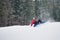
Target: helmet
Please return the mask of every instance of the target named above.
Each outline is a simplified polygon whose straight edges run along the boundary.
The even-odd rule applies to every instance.
[[[35,17],[32,18],[35,19]]]

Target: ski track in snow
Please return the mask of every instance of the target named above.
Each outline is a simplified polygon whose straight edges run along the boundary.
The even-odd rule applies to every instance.
[[[46,22],[46,23],[38,25],[36,26],[38,27],[31,27],[30,25],[26,25],[22,26],[18,25],[7,27],[1,27],[0,30],[0,40],[60,40],[60,22]]]

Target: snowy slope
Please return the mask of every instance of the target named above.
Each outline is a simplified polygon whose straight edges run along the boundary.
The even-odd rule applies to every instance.
[[[9,27],[4,27],[0,28],[0,40],[60,40],[60,22],[51,22],[53,23],[48,22],[47,23],[41,24],[36,27],[24,26],[18,26],[20,25],[16,26],[18,25]]]

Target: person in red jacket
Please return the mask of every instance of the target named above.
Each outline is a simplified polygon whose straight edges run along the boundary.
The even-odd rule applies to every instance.
[[[33,18],[30,24],[31,24],[31,27],[35,22],[35,18]]]

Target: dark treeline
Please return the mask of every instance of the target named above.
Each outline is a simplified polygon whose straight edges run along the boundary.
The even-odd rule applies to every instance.
[[[46,21],[50,19],[56,21],[60,21],[60,0],[34,0],[36,1],[32,0],[0,0],[0,26],[5,26],[18,25],[28,25],[32,19],[33,17],[40,18]]]

